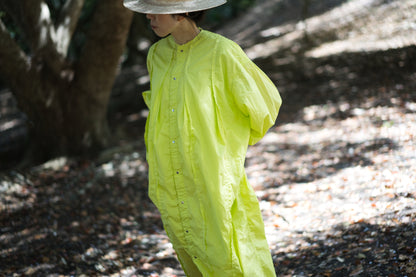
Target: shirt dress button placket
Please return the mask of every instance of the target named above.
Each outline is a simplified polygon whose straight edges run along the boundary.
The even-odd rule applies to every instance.
[[[185,230],[186,230],[185,234],[188,241],[190,244],[192,241],[191,235],[191,230],[190,217],[187,206],[183,200],[186,200],[185,187],[183,191],[184,193],[183,197],[181,194],[181,204],[180,206],[181,214],[183,214],[183,218],[188,220],[184,220],[183,225]],[[179,53],[178,55],[180,58],[182,62],[182,64],[185,64],[186,58],[186,49],[181,48],[180,50],[179,48]]]
[[[180,72],[178,72],[176,67],[174,67],[171,74],[172,78],[169,99],[169,107],[171,107],[171,113],[169,113],[170,133],[171,144],[170,148],[173,173],[174,184],[177,194],[177,200],[179,212],[181,219],[182,230],[186,241],[191,243],[190,233],[191,235],[190,229],[191,230],[189,214],[187,210],[187,206],[185,204],[186,197],[186,192],[183,181],[182,171],[180,167],[180,157],[179,153],[178,128],[177,115],[176,109],[179,97],[184,97],[179,90],[180,90]],[[177,49],[176,53],[174,53],[174,63],[178,64],[181,69],[186,59],[183,55],[183,49]]]

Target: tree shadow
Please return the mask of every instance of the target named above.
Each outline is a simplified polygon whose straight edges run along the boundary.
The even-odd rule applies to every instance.
[[[302,58],[297,63],[279,64],[279,58],[272,58],[256,61],[276,82],[283,99],[283,103],[277,123],[291,122],[299,120],[299,112],[307,105],[325,105],[329,103],[349,103],[350,107],[346,112],[350,113],[352,109],[366,107],[363,105],[382,106],[393,106],[392,97],[400,100],[395,106],[402,106],[404,112],[414,112],[406,109],[404,103],[416,101],[414,75],[416,68],[416,46],[411,46],[398,49],[392,49],[385,51],[378,51],[366,53],[342,53],[338,55],[319,58]]]
[[[68,161],[59,169],[43,169],[23,174],[14,172],[1,176],[1,187],[3,191],[0,203],[0,251],[1,276],[45,276],[51,274],[78,275],[108,275],[123,272],[149,275],[153,272],[161,272],[163,268],[169,267],[180,272],[180,266],[173,253],[169,252],[169,246],[161,224],[160,215],[147,197],[147,174],[143,150],[138,148],[137,152],[126,154],[117,154],[114,160],[98,165],[87,162]]]
[[[126,270],[138,274],[148,275],[152,272],[161,272],[166,266],[179,272],[179,264],[169,250],[157,210],[147,198],[145,169],[133,171],[144,166],[144,147],[139,147],[137,157],[116,154],[114,161],[106,161],[100,164],[69,162],[58,170],[44,170],[31,173],[26,177],[18,173],[10,173],[0,182],[1,196],[0,227],[0,255],[1,273],[10,277],[15,273],[28,276],[53,274],[90,275],[108,275]],[[365,52],[347,52],[315,58],[305,54],[313,48],[336,37],[334,32],[306,40],[301,36],[290,45],[272,50],[270,56],[254,59],[276,82],[284,100],[277,126],[297,122],[319,130],[327,119],[340,120],[352,118],[356,110],[379,106],[399,108],[403,113],[415,113],[407,108],[405,102],[415,102],[416,46],[411,46],[395,49]],[[334,227],[329,233],[314,233],[310,236],[299,235],[300,245],[296,241],[288,242],[296,248],[278,250],[274,257],[278,276],[378,276],[387,273],[397,276],[414,276],[415,269],[410,266],[415,264],[415,236],[414,211],[403,211],[389,215],[397,226],[367,221]],[[268,142],[258,148],[262,154],[255,153],[247,158],[247,167],[264,179],[265,188],[292,183],[310,182],[335,174],[344,168],[372,165],[371,152],[387,153],[399,147],[395,140],[381,137],[353,143],[341,139],[319,143]],[[267,28],[294,21],[300,16],[300,9],[296,6],[296,12],[282,16],[266,17],[262,8],[249,21],[240,20],[245,25],[231,26],[228,30],[236,33],[248,26],[243,36],[254,38],[245,42],[246,46],[276,38],[278,34],[260,38],[252,34]],[[137,98],[136,91],[147,86],[145,78],[143,83],[132,85],[124,81],[145,72],[143,68],[134,68],[119,77],[118,82],[127,85],[114,92],[115,99],[120,93],[128,91],[129,97],[115,101],[115,111],[126,107],[137,111],[137,106],[130,101],[131,97]],[[314,105],[320,108],[337,107],[332,111],[314,114],[313,120],[305,120],[306,108]],[[330,9],[346,1],[320,1]],[[294,5],[300,1],[273,1],[286,5]],[[271,26],[269,21],[254,22],[263,18],[276,21]],[[374,118],[372,124],[383,124],[383,120]],[[275,13],[276,9],[265,11]],[[324,13],[325,9],[315,12]]]
[[[277,187],[291,184],[312,182],[333,175],[346,168],[358,166],[369,166],[373,164],[372,159],[368,157],[371,152],[383,153],[387,153],[398,148],[397,143],[389,138],[378,138],[357,143],[351,143],[346,141],[338,140],[334,142],[304,144],[272,142],[268,141],[259,145],[253,153],[248,155],[246,166],[249,175],[254,175],[251,179],[260,178],[258,182],[253,179],[253,184],[260,183],[262,189]]]
[[[266,187],[278,186],[284,184],[309,182],[330,176],[343,169],[350,167],[372,165],[372,153],[379,154],[398,149],[398,142],[390,138],[380,137],[358,143],[345,141],[341,137],[336,142],[325,140],[317,144],[312,142],[314,133],[324,132],[328,122],[345,122],[349,120],[359,122],[361,113],[365,113],[372,109],[383,108],[392,108],[399,114],[415,114],[415,109],[409,109],[409,103],[416,103],[416,85],[414,81],[416,69],[416,46],[411,46],[400,49],[395,49],[365,53],[344,53],[334,56],[319,58],[304,58],[301,63],[294,63],[276,66],[274,79],[283,80],[277,85],[283,98],[283,102],[276,125],[277,138],[267,142],[267,147],[260,146],[260,152],[271,152],[264,154],[257,153],[258,157],[249,158],[248,166],[258,163],[265,166],[252,169],[270,171],[270,176],[262,180]],[[309,144],[281,143],[287,128],[292,125],[307,128],[307,132],[311,132]],[[378,128],[391,126],[395,123],[384,120],[382,115],[366,117],[370,125]],[[264,64],[266,71],[271,72],[272,68]]]
[[[263,1],[259,1],[248,11],[243,15],[232,21],[223,28],[219,29],[219,33],[223,34],[233,40],[240,44],[243,48],[250,47],[256,44],[266,41],[272,37],[281,36],[281,33],[271,36],[258,36],[263,31],[269,29],[274,26],[281,26],[287,24],[292,24],[304,20],[304,19],[322,14],[348,1],[346,0],[325,0],[321,1],[289,0],[267,0]],[[293,28],[290,28],[286,31],[293,30]]]
[[[328,232],[309,233],[305,236],[301,234],[292,242],[286,242],[297,246],[293,250],[278,249],[274,257],[276,269],[278,276],[388,276],[415,276],[416,268],[416,239],[415,235],[416,230],[415,211],[400,211],[395,214],[385,216],[394,218],[400,222],[406,221],[409,223],[400,223],[396,225],[382,224],[376,224],[365,221],[344,225],[336,226]]]
[[[263,69],[276,84],[283,98],[283,104],[278,121],[280,123],[295,121],[298,113],[306,105],[322,105],[347,101],[352,104],[353,108],[358,106],[366,99],[375,98],[373,105],[388,105],[392,97],[400,98],[403,103],[407,101],[416,101],[413,91],[416,89],[414,72],[416,71],[416,45],[406,42],[414,35],[406,31],[391,32],[385,29],[397,30],[398,26],[404,22],[412,22],[411,17],[407,17],[400,8],[401,4],[393,5],[395,1],[380,0],[363,2],[355,1],[348,3],[344,1],[311,1],[311,18],[306,21],[304,27],[298,26],[299,18],[293,22],[283,20],[280,16],[273,16],[277,23],[271,24],[266,16],[255,17],[257,21],[241,20],[257,31],[243,36],[245,50],[258,66]],[[247,17],[264,12],[275,13],[274,9],[280,8],[284,11],[290,11],[291,4],[281,1],[270,1],[262,3],[247,15]],[[387,16],[390,25],[382,25]],[[402,15],[403,21],[397,21],[397,15]],[[261,5],[269,5],[267,10]],[[231,24],[228,28],[238,28]],[[291,12],[283,13],[293,16]],[[232,32],[228,32],[233,39]]]
[[[163,232],[159,214],[147,197],[147,178],[143,151],[131,154],[117,154],[113,160],[101,164],[67,161],[58,169],[44,169],[25,175],[16,172],[2,177],[1,187],[2,191],[0,219],[0,255],[1,273],[6,276],[43,276],[51,274],[76,275],[108,275],[121,273],[149,275],[154,272],[162,273],[168,267],[172,275],[183,276],[180,266]],[[372,220],[358,222],[353,224],[335,226],[330,232],[318,232],[300,233],[285,244],[295,248],[277,248],[273,256],[278,276],[342,276],[353,275],[378,276],[387,272],[401,276],[412,276],[416,246],[414,210],[407,209],[383,216],[394,222],[408,222],[396,226],[377,224]],[[363,155],[368,151],[393,149],[396,145],[386,138],[369,142],[349,144],[340,141],[326,147],[351,148]],[[266,152],[273,154],[275,147],[285,150],[294,149],[305,154],[308,150],[307,145],[296,148],[287,144],[271,144]],[[400,196],[414,198],[414,193]],[[280,164],[287,164],[291,161],[285,161]]]

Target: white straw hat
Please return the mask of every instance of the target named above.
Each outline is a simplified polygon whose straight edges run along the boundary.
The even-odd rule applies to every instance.
[[[204,10],[216,7],[226,3],[226,0],[124,0],[124,6],[127,8],[136,12],[148,14],[174,14],[190,12]]]

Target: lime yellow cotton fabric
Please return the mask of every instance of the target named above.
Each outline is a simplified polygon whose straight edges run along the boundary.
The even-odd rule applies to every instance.
[[[281,103],[280,95],[272,82],[245,54],[237,44],[217,34],[202,30],[196,38],[184,45],[177,45],[171,36],[163,39],[152,46],[148,55],[148,66],[152,90],[142,93],[149,109],[145,137],[149,170],[149,196],[160,211],[165,229],[188,276],[203,276],[227,277],[234,276],[276,276],[264,231],[264,226],[257,199],[247,180],[244,168],[244,162],[248,144],[255,144],[275,122]]]

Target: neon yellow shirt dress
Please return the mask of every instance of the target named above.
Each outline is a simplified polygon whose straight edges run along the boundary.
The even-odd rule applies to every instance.
[[[258,142],[274,123],[281,104],[281,98],[274,84],[245,54],[237,44],[217,34],[202,30],[198,36],[184,45],[177,45],[171,35],[153,44],[149,51],[147,64],[152,88],[142,94],[150,112],[146,124],[145,138],[149,168],[149,196],[160,211],[164,226],[187,276],[211,276],[215,277],[246,276],[276,276],[264,231],[264,225],[256,196],[246,177],[244,163],[248,145]]]

